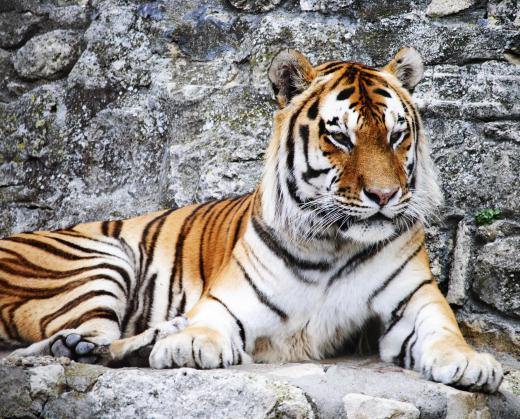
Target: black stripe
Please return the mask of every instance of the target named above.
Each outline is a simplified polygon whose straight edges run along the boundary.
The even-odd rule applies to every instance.
[[[80,256],[69,253],[59,249],[47,243],[34,239],[27,238],[15,236],[16,237],[9,237],[2,240],[9,241],[26,245],[36,248],[45,252],[64,259],[69,260],[81,260],[92,259],[96,256]]]
[[[80,268],[67,271],[56,271],[50,270],[36,266],[34,275],[40,274],[39,278],[44,277],[44,279],[65,279],[69,277],[97,269],[107,269],[112,270],[120,274],[124,281],[127,289],[122,288],[121,284],[113,278],[111,278],[123,291],[127,296],[130,288],[130,278],[128,273],[123,268],[107,263],[102,263],[88,267]],[[23,276],[27,278],[27,271],[18,271],[9,267],[4,264],[0,264],[0,271],[2,271],[15,275]],[[107,275],[103,275],[99,274],[88,278],[100,277],[104,277]],[[16,264],[20,264],[20,262],[15,260],[8,260]],[[27,259],[20,257],[20,259],[25,262]],[[76,280],[81,282],[84,278]],[[10,283],[8,287],[14,287]],[[6,251],[5,249],[1,249],[2,251]],[[35,279],[39,279],[37,275]],[[23,268],[26,268],[25,264]],[[25,288],[21,287],[19,288],[23,289]],[[29,268],[31,268],[30,263]]]
[[[224,302],[215,296],[209,293],[208,297],[214,300],[222,305],[233,318],[235,321],[239,330],[239,335],[242,342],[242,348],[245,352],[246,344],[246,339],[245,330],[243,326],[243,324],[240,320],[229,308]]]
[[[226,215],[226,219],[232,212],[234,212],[232,216],[228,219],[228,223],[225,234],[223,236],[227,242],[230,232],[231,228],[233,224],[234,219],[241,209],[240,207],[244,204],[244,201],[250,197],[252,193],[249,193],[239,198],[233,206]],[[238,236],[242,222],[242,220],[245,215],[246,208],[239,217],[238,227],[235,223],[235,229],[232,243],[232,247],[234,247],[238,239]]]
[[[332,66],[328,69],[322,72],[322,75],[328,75],[333,73],[337,71],[342,68],[343,68],[344,64],[342,63]]]
[[[93,298],[101,296],[109,296],[117,300],[118,298],[116,295],[109,291],[101,290],[94,290],[81,295],[69,301],[64,305],[57,310],[52,313],[46,315],[41,318],[39,324],[40,332],[43,337],[47,337],[46,333],[47,326],[53,321],[65,313],[70,311],[71,309],[84,302]]]
[[[45,235],[44,237],[58,242],[64,245],[73,249],[81,251],[85,253],[91,253],[105,256],[114,257],[121,260],[128,262],[129,261],[125,259],[113,254],[101,251],[97,249],[89,248],[79,245],[69,241],[62,238]],[[41,235],[38,233],[33,233],[36,235]]]
[[[417,321],[423,309],[430,305],[438,303],[436,302],[430,302],[423,305],[417,312],[414,322],[414,327],[413,329],[403,342],[398,356],[394,357],[393,362],[402,367],[404,367],[404,359],[407,352],[407,347],[410,340],[415,334],[417,330]]]
[[[177,309],[177,314],[184,314],[186,307],[186,294],[183,290],[179,305]]]
[[[380,88],[377,88],[373,90],[373,92],[380,95],[385,97],[390,98],[392,97],[390,93],[389,92],[385,90]]]
[[[243,220],[243,219],[246,214],[245,210],[240,216],[238,222],[235,227],[235,230],[232,242],[232,248],[234,248],[238,240],[238,235],[239,235]]]
[[[294,173],[294,160],[295,148],[294,127],[296,120],[306,103],[304,103],[292,116],[290,120],[289,129],[286,142],[287,150],[287,157],[286,161],[287,167],[287,176],[286,183],[288,190],[290,196],[296,203],[301,205],[305,203],[299,196]]]
[[[103,235],[108,236],[109,234],[109,226],[110,222],[108,221],[103,221],[101,224],[101,231]]]
[[[355,89],[354,86],[352,86],[342,90],[337,96],[337,100],[341,101],[344,100],[348,99],[351,96]]]
[[[283,260],[285,264],[289,269],[296,268],[303,270],[315,270],[323,272],[329,270],[332,266],[326,262],[314,262],[302,260],[290,253],[277,239],[274,235],[274,231],[268,226],[261,223],[257,217],[251,217],[252,224],[255,231],[258,236],[272,252]]]
[[[324,66],[320,68],[320,71],[322,71],[330,69],[332,67],[336,67],[336,66],[345,64],[345,62],[343,61],[333,61],[323,65]]]
[[[87,321],[94,319],[105,319],[113,321],[119,325],[119,319],[116,313],[113,309],[107,308],[98,308],[90,310],[84,313],[78,318],[71,320],[68,322],[50,332],[50,335],[52,335],[63,329],[74,329],[78,327]]]
[[[306,183],[310,184],[309,181],[310,179],[318,177],[329,172],[331,168],[322,169],[318,170],[314,169],[310,164],[309,159],[309,129],[308,125],[301,124],[299,128],[299,134],[303,141],[303,146],[304,156],[306,164],[307,170],[302,174],[302,178]]]
[[[122,229],[123,223],[121,220],[117,220],[113,222],[114,226],[114,231],[113,229],[112,236],[115,238],[119,238]]]
[[[434,280],[432,277],[428,279],[423,281],[416,286],[407,296],[402,299],[392,311],[389,324],[387,328],[380,338],[382,338],[388,334],[399,321],[404,313],[404,309],[400,315],[399,312],[411,299],[422,287],[428,284],[432,284]]]
[[[307,115],[309,119],[313,120],[317,117],[319,108],[319,98],[315,100],[312,105],[308,108]]]
[[[184,242],[191,229],[194,221],[199,211],[214,203],[208,202],[195,207],[192,211],[184,220],[178,235],[175,247],[175,254],[170,276],[169,281],[169,285],[170,291],[168,297],[168,302],[166,314],[168,316],[172,305],[174,292],[173,287],[177,278],[179,293],[181,292],[183,284],[183,256]]]
[[[229,201],[224,203],[223,207],[218,209],[217,211],[211,211],[216,205],[222,203],[222,201],[216,201],[214,205],[210,206],[204,214],[205,219],[200,236],[199,251],[199,277],[202,283],[202,289],[205,290],[206,281],[206,277],[204,265],[204,245],[206,241],[206,235],[208,226],[211,226],[210,231],[207,235],[211,236],[211,232],[215,222],[218,217],[227,207],[232,205],[234,201]]]
[[[359,267],[362,264],[376,255],[382,250],[399,237],[401,237],[396,235],[385,242],[381,244],[370,246],[352,256],[335,274],[331,276],[327,285],[327,288],[330,288],[336,280],[343,276],[345,276],[349,274]]]
[[[147,280],[147,284],[144,290],[143,295],[143,300],[141,313],[134,323],[134,329],[136,334],[137,334],[147,329],[150,319],[150,315],[154,302],[155,283],[157,276],[156,272]]]
[[[406,259],[378,288],[374,290],[368,298],[367,304],[371,304],[374,298],[376,298],[402,271],[413,258],[415,258],[422,248],[425,242],[421,242],[414,252],[408,257]]]
[[[126,306],[125,313],[122,322],[122,330],[126,331],[132,317],[137,314],[139,306],[139,293],[147,278],[149,269],[153,261],[157,239],[160,233],[162,226],[166,220],[166,217],[175,210],[171,209],[162,213],[151,220],[146,224],[141,234],[141,238],[138,247],[140,253],[139,268],[135,286],[132,291]],[[133,333],[136,334],[136,325],[138,327],[141,320],[138,318],[134,325]],[[150,240],[149,238],[149,232],[155,225],[156,227]],[[141,318],[145,309],[144,306],[140,315]],[[147,289],[144,290],[146,295]],[[150,286],[148,282],[147,287]]]
[[[394,357],[393,362],[399,366],[404,368],[404,359],[406,352],[406,350],[408,343],[412,337],[415,333],[415,324],[413,329],[410,333],[405,339],[402,343],[400,351],[397,357]]]
[[[348,77],[348,83],[350,84],[353,82],[355,75],[360,71],[354,67],[350,66],[345,69],[332,85],[329,90],[330,91],[334,90],[344,79],[347,75]]]
[[[283,322],[287,322],[288,318],[287,314],[282,310],[272,303],[270,301],[266,295],[261,291],[260,291],[250,277],[245,269],[239,261],[235,257],[234,259],[242,272],[244,277],[249,284],[255,292],[259,301],[267,307],[273,312],[278,315]]]

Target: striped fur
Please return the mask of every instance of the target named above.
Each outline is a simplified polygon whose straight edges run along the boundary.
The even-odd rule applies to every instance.
[[[95,348],[110,344],[112,359],[123,360],[150,346],[149,364],[157,369],[178,366],[213,368],[253,361],[270,362],[322,359],[350,347],[361,347],[368,342],[376,345],[382,359],[418,370],[430,379],[472,389],[495,391],[502,378],[500,366],[490,355],[477,353],[464,342],[452,312],[433,280],[424,243],[424,223],[442,200],[419,117],[409,92],[422,76],[422,65],[416,51],[404,48],[385,68],[378,70],[355,63],[335,61],[313,68],[302,54],[287,49],[274,59],[269,74],[281,109],[275,113],[272,139],[267,152],[264,174],[256,190],[243,196],[154,213],[128,220],[88,223],[63,230],[20,234],[0,241],[0,337],[8,345],[31,345],[14,353],[18,355],[42,354],[65,355],[86,362],[100,362]]]

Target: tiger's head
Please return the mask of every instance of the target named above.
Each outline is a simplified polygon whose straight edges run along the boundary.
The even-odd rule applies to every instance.
[[[263,213],[270,221],[294,228],[306,238],[331,235],[365,243],[374,243],[391,238],[416,221],[424,222],[442,200],[419,115],[409,93],[423,77],[423,65],[419,53],[411,48],[402,48],[385,67],[376,69],[355,62],[333,61],[313,67],[301,53],[291,49],[282,50],[274,59],[269,70],[269,77],[280,109],[275,113],[273,136],[268,150],[263,182]]]

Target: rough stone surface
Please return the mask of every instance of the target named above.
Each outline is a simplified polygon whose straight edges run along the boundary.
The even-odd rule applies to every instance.
[[[36,28],[39,23],[43,20],[41,17],[30,12],[20,13],[10,12],[0,14],[0,48],[13,48],[22,45]]]
[[[17,51],[13,58],[13,64],[16,71],[21,77],[26,79],[55,78],[60,74],[70,70],[76,61],[80,53],[81,45],[81,39],[75,31],[55,30],[42,35],[37,36],[28,41],[24,46]]]
[[[520,258],[518,257],[520,246],[520,237],[508,237],[503,239],[499,239],[483,246],[477,258],[477,266],[473,286],[473,290],[479,297],[483,301],[504,313],[515,317],[520,318]]]
[[[446,198],[446,208],[426,231],[433,273],[457,310],[457,317],[467,337],[475,345],[520,357],[520,333],[518,275],[520,204],[520,16],[517,0],[450,1],[360,0],[294,0],[284,1],[164,0],[149,2],[133,0],[6,0],[0,4],[0,236],[21,231],[56,228],[87,221],[128,217],[164,208],[239,194],[253,189],[261,173],[263,153],[269,138],[275,106],[266,73],[272,57],[281,48],[291,46],[304,52],[314,63],[330,59],[348,59],[382,67],[401,46],[414,46],[423,56],[426,70],[424,80],[415,88],[414,97],[420,108]],[[483,209],[501,209],[500,219],[490,226],[475,226],[475,215]],[[434,4],[442,4],[452,15],[429,17]],[[89,389],[88,380],[67,378],[67,386]],[[341,398],[348,392],[360,392],[359,388],[344,388],[334,403],[342,409]],[[55,51],[71,51],[47,60]],[[370,396],[396,398],[385,393]]]
[[[471,255],[472,237],[469,229],[465,222],[462,220],[459,224],[457,229],[456,242],[453,254],[453,260],[450,274],[448,291],[447,296],[448,303],[462,306],[466,298],[466,278]]]
[[[380,408],[375,411],[373,404],[365,409],[370,411],[370,419],[395,416],[382,416],[393,400],[412,407],[404,410],[416,414],[401,417],[419,417],[427,419],[440,418],[458,419],[499,417],[503,419],[516,418],[520,403],[519,370],[505,365],[506,376],[499,393],[492,395],[470,393],[424,380],[416,373],[370,359],[341,359],[318,364],[245,365],[222,370],[200,371],[186,368],[163,371],[133,368],[113,369],[44,358],[30,358],[23,363],[9,359],[0,361],[0,417],[84,418],[88,417],[221,418],[327,418],[351,417],[352,408],[345,413],[344,399],[346,394],[354,393],[375,399]],[[384,403],[380,399],[391,399]]]
[[[248,12],[256,12],[256,13],[269,11],[276,7],[282,0],[228,0],[231,5],[237,9]]]
[[[378,398],[355,393],[351,393],[346,395],[343,399],[346,414],[348,419],[418,419],[420,416],[420,412],[413,404],[395,401],[390,399]]]
[[[427,9],[426,13],[428,16],[437,17],[450,15],[461,11],[467,9],[475,4],[476,0],[432,0]]]

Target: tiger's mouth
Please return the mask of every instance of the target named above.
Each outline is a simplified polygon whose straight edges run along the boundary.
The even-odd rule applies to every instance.
[[[396,231],[395,219],[389,217],[380,212],[378,212],[364,219],[358,218],[352,218],[347,222],[342,222],[338,223],[338,232],[344,237],[358,242],[367,243],[376,243],[380,241],[385,240],[392,236]]]
[[[369,217],[362,221],[374,223],[379,222],[393,222],[393,220],[392,218],[385,215],[381,212],[377,212],[377,213]]]

